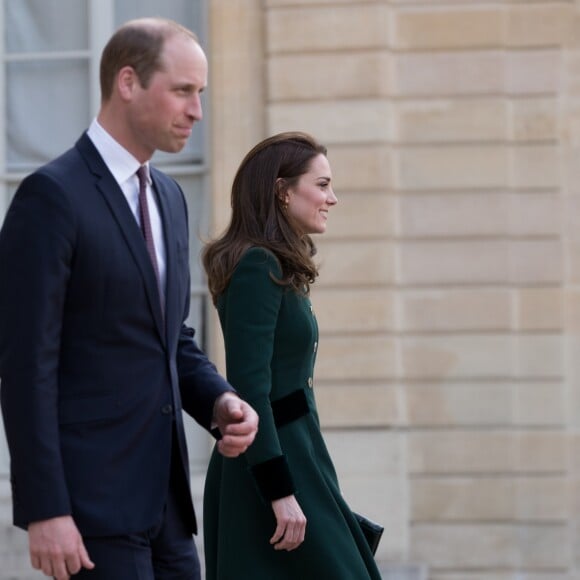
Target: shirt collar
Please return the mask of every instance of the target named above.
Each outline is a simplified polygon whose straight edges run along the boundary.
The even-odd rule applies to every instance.
[[[87,132],[88,135],[91,140],[118,184],[121,185],[134,176],[137,170],[141,165],[137,159],[111,136],[99,123],[95,117],[92,122]],[[148,183],[151,183],[149,167],[149,163],[146,163]]]

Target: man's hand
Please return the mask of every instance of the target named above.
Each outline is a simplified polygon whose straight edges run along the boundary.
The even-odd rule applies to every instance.
[[[30,558],[33,568],[40,570],[46,575],[53,577],[57,580],[68,580],[74,574],[78,573],[82,567],[93,570],[94,564],[90,559],[85,547],[81,536],[71,516],[61,516],[54,518],[31,523],[28,528]]]
[[[233,393],[223,393],[216,401],[214,407],[214,419],[220,431],[222,437],[217,444],[219,452],[226,457],[236,457],[246,451],[253,441],[257,432],[258,422],[258,416],[252,407]]]

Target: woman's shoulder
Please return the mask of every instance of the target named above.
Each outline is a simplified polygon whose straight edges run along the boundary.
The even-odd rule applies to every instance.
[[[276,255],[270,250],[264,247],[258,246],[252,246],[243,253],[234,271],[235,276],[236,271],[243,270],[247,268],[269,272],[279,278],[282,274],[282,270],[280,262]]]

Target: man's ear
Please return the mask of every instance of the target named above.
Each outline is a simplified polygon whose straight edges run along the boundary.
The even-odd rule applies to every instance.
[[[117,78],[117,89],[122,100],[127,101],[131,100],[134,93],[135,88],[140,85],[139,80],[134,69],[130,66],[125,66],[118,71]]]

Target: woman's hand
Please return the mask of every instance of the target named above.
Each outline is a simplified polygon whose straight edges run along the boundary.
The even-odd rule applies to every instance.
[[[291,495],[280,499],[272,501],[272,506],[277,522],[277,526],[274,534],[270,540],[270,544],[274,545],[274,550],[285,550],[290,551],[295,549],[304,541],[306,524],[307,520],[298,503],[294,495]]]

